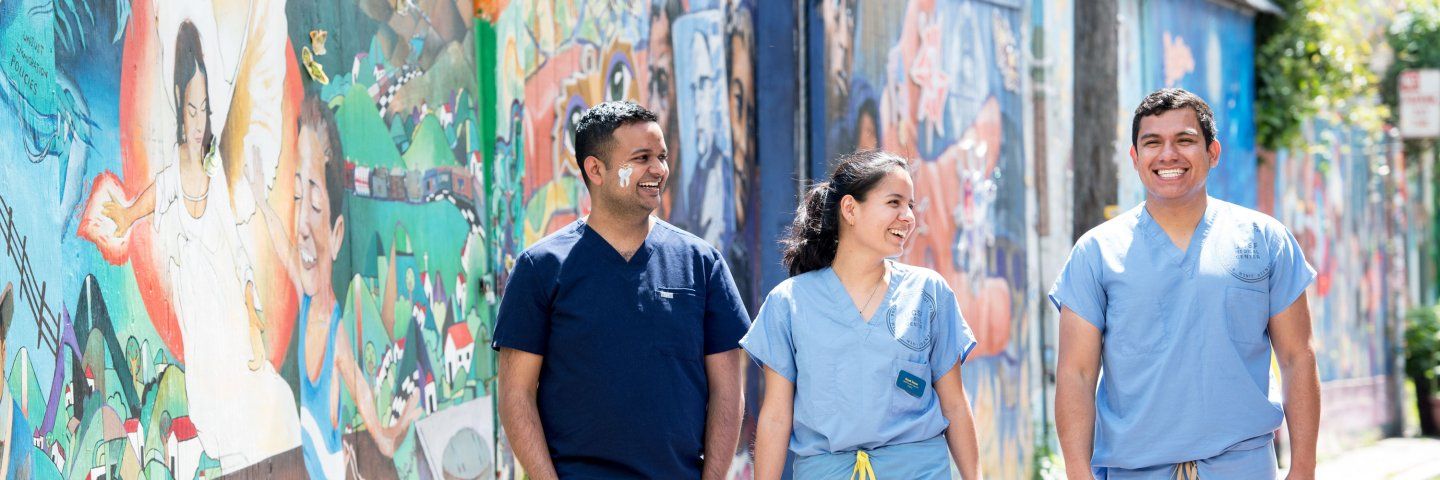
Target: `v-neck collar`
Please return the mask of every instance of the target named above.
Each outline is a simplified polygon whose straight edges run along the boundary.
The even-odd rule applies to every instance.
[[[879,298],[879,305],[868,320],[864,318],[859,306],[850,297],[838,275],[832,267],[826,267],[823,276],[830,290],[833,298],[846,305],[843,309],[846,313],[843,318],[831,317],[835,321],[856,328],[870,328],[877,324],[876,320],[880,317],[881,312],[885,310],[884,306],[890,303],[901,277],[901,271],[892,260],[886,259],[885,264],[890,277],[885,286],[884,295]]]
[[[1208,236],[1218,209],[1222,207],[1222,203],[1212,197],[1207,197],[1206,210],[1192,233],[1186,249],[1182,251],[1152,216],[1146,207],[1146,202],[1140,205],[1138,216],[1138,227],[1148,238],[1152,243],[1157,244],[1159,249],[1165,253],[1173,263],[1186,264],[1196,259]]]
[[[628,267],[645,266],[653,250],[653,240],[658,231],[662,228],[658,220],[652,225],[646,236],[630,259],[626,260],[613,245],[589,225],[585,219],[579,219],[577,228],[581,231],[582,238],[588,238],[597,243],[597,247],[602,251],[601,257],[615,263]]]

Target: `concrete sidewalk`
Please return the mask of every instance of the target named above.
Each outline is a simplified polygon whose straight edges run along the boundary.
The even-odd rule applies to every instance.
[[[1382,440],[1372,445],[1347,452],[1339,456],[1324,460],[1317,467],[1317,479],[1370,479],[1417,480],[1440,479],[1440,439],[1428,438],[1392,438]]]

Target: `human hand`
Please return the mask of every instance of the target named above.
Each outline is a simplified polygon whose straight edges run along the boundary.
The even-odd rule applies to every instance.
[[[258,146],[252,145],[249,150],[249,154],[244,166],[244,176],[247,183],[257,204],[265,201],[265,194],[266,190],[264,173],[263,172],[263,163]]]
[[[408,432],[410,425],[419,418],[420,412],[418,407],[419,394],[410,396],[399,419],[375,431],[371,431],[371,435],[375,442],[378,450],[387,457],[392,457],[399,444],[403,442],[405,436]]]
[[[108,218],[115,223],[115,231],[111,234],[115,237],[121,237],[127,232],[133,221],[128,214],[128,208],[124,205],[112,194],[109,200],[102,203],[102,215]]]

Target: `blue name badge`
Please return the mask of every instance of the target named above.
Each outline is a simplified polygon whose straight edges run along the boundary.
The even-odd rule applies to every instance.
[[[922,398],[926,384],[925,380],[906,371],[901,370],[897,378],[896,386],[906,393],[916,398]]]

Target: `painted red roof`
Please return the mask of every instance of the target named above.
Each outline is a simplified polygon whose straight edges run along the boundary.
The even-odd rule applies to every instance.
[[[468,347],[473,343],[473,338],[468,329],[468,325],[464,323],[457,323],[448,329],[447,334],[451,339],[457,349]]]
[[[173,419],[170,429],[170,434],[175,436],[180,441],[186,441],[194,438],[198,435],[195,427],[187,415]]]

